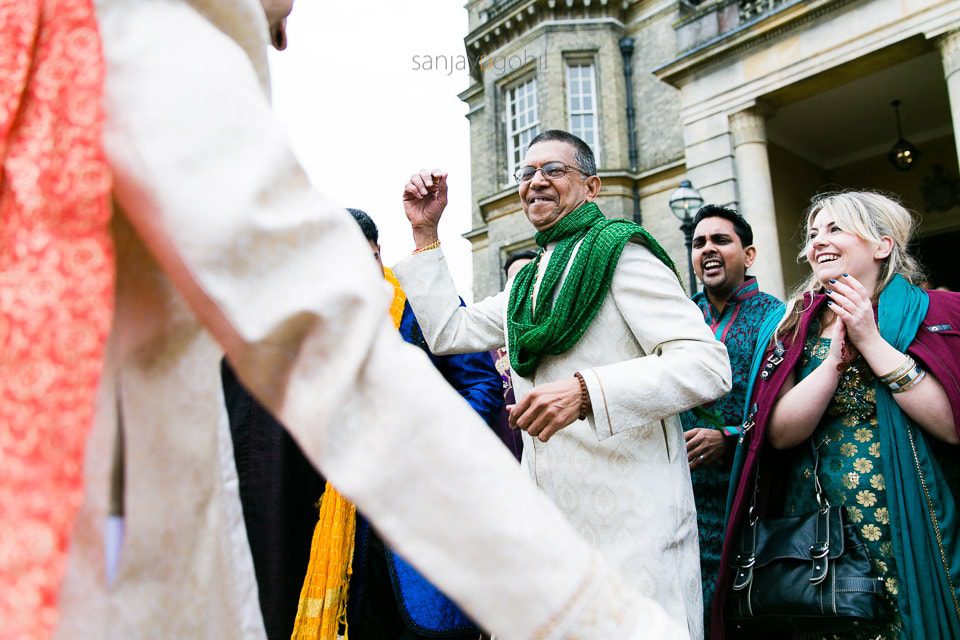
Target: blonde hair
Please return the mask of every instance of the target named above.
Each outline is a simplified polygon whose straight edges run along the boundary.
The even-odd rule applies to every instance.
[[[805,214],[805,227],[809,228],[816,215],[825,210],[831,213],[838,227],[871,243],[880,243],[883,237],[889,237],[892,241],[891,253],[882,263],[876,288],[872,295],[875,300],[895,275],[899,274],[913,284],[919,283],[923,278],[922,268],[908,252],[908,247],[916,227],[915,217],[894,198],[878,193],[867,191],[849,191],[822,194],[815,196]],[[774,335],[776,339],[791,334],[794,339],[799,329],[799,322],[806,309],[802,303],[805,295],[822,291],[822,285],[811,268],[811,273],[795,290],[787,301],[787,310]],[[806,251],[809,240],[805,231],[803,246],[798,255],[798,262],[806,262]]]

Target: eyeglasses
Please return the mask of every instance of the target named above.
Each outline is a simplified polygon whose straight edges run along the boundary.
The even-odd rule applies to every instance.
[[[578,168],[567,165],[561,162],[549,162],[540,167],[526,166],[521,168],[515,172],[514,177],[518,183],[530,182],[533,178],[539,170],[545,178],[552,180],[561,178],[570,172],[575,171],[587,176],[588,174]]]

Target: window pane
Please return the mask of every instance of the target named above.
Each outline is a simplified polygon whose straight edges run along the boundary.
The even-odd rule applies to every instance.
[[[507,117],[508,173],[512,176],[521,163],[526,147],[539,130],[539,126],[537,111],[536,78],[515,86],[507,91]]]
[[[568,126],[570,131],[585,141],[599,158],[598,141],[596,92],[595,81],[595,66],[591,63],[577,62],[567,64],[567,100]]]

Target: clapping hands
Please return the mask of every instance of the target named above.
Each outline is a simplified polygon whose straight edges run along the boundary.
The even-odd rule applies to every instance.
[[[875,318],[871,295],[857,279],[847,274],[844,274],[838,278],[829,280],[825,288],[829,307],[837,316],[839,326],[834,329],[831,350],[840,349],[846,339],[862,353],[870,344],[880,338],[879,330]]]

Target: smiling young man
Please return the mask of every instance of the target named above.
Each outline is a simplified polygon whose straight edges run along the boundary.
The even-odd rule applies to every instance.
[[[668,255],[643,228],[625,219],[606,219],[595,202],[601,186],[592,152],[582,139],[555,129],[534,138],[516,175],[522,209],[536,230],[535,240],[543,252],[515,275],[508,290],[468,307],[461,307],[437,240],[437,226],[446,204],[446,173],[424,172],[412,176],[404,191],[404,206],[418,249],[394,268],[435,353],[467,352],[507,346],[518,403],[511,408],[511,425],[524,431],[523,463],[534,481],[573,523],[641,593],[654,599],[695,638],[701,638],[703,627],[694,505],[678,412],[714,399],[729,390],[729,366],[724,347],[712,337],[699,312],[685,295]],[[545,544],[550,544],[551,532],[538,531]]]
[[[714,205],[706,205],[700,209],[694,219],[692,258],[694,269],[704,288],[693,297],[715,337],[727,346],[733,375],[733,387],[730,393],[705,407],[719,422],[711,423],[706,414],[684,413],[682,417],[697,509],[705,617],[707,623],[718,570],[723,535],[725,503],[730,472],[731,455],[739,434],[748,374],[758,327],[769,312],[779,305],[780,300],[759,290],[756,278],[745,273],[755,261],[757,251],[753,244],[753,233],[749,224],[737,211]]]

